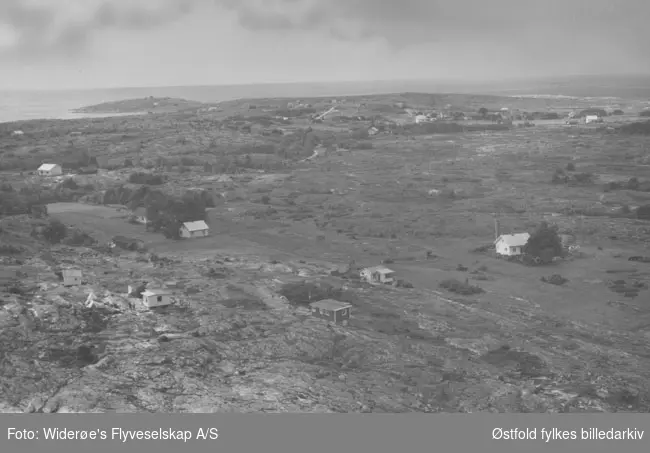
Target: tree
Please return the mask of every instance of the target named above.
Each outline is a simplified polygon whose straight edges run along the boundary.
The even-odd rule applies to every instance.
[[[57,219],[52,219],[48,224],[43,231],[43,237],[49,242],[54,244],[59,243],[66,237],[67,233],[67,228],[62,222]]]
[[[488,111],[488,109],[484,107],[481,107],[478,111],[479,114],[484,117],[487,115]]]
[[[180,239],[180,229],[181,223],[176,221],[170,221],[165,224],[161,229],[164,236],[168,239],[176,239],[174,240]]]
[[[636,215],[639,220],[646,220],[650,221],[650,203],[649,205],[645,205],[638,207],[636,211]]]
[[[558,234],[558,228],[554,225],[550,225],[546,222],[541,222],[537,229],[531,235],[523,250],[527,255],[538,257],[547,262],[557,256],[562,256],[563,252],[562,241]]]

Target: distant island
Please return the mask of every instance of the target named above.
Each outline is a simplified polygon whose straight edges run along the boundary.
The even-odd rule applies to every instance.
[[[129,113],[164,113],[198,109],[204,105],[204,103],[178,98],[163,97],[165,98],[147,97],[145,98],[120,100],[101,103],[72,110],[73,113],[103,114],[110,113],[118,113],[122,114]]]

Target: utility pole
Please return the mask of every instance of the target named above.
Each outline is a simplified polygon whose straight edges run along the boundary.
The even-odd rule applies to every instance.
[[[497,212],[493,212],[494,226],[494,231],[495,235],[494,240],[498,239],[498,238],[500,234],[500,228],[499,213]]]
[[[584,236],[583,227],[584,219],[584,215],[581,213],[578,219],[578,243],[580,246],[584,245]]]

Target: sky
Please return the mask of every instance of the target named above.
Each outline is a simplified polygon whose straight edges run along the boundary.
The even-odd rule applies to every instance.
[[[650,52],[646,31],[650,10],[649,0],[0,0],[0,90],[29,89],[59,89],[329,81],[347,81],[413,79],[477,81],[587,73],[626,74],[650,73]]]

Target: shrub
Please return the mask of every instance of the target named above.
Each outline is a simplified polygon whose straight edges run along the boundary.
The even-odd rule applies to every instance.
[[[354,295],[344,290],[335,288],[328,284],[324,283],[320,284],[316,283],[300,282],[288,283],[283,286],[279,292],[292,304],[297,305],[307,305],[314,302],[325,299],[330,298],[345,302],[351,303],[356,302]]]
[[[67,178],[61,183],[60,187],[64,189],[69,189],[74,190],[78,188],[78,184],[76,182],[73,178]]]
[[[546,222],[541,222],[537,229],[531,235],[523,251],[527,254],[531,256],[539,257],[546,261],[548,257],[562,256],[563,250],[561,239],[557,233],[558,229],[555,225],[551,226]]]
[[[593,183],[594,176],[592,173],[584,172],[582,173],[577,173],[573,175],[574,180],[576,184],[580,184],[585,185]]]
[[[643,122],[637,122],[623,125],[619,129],[619,131],[625,134],[634,135],[650,135],[650,121],[645,121]],[[650,116],[650,110],[648,115],[643,116]]]
[[[163,175],[140,172],[134,172],[129,177],[129,182],[133,184],[155,185],[159,185],[164,184],[164,180]]]
[[[97,244],[97,240],[88,234],[82,231],[78,230],[74,230],[64,238],[61,242],[66,245],[73,246],[82,246],[89,247]]]
[[[48,224],[43,231],[43,237],[48,241],[53,244],[59,243],[66,237],[67,233],[67,228],[62,222],[57,219],[51,219]]]
[[[477,286],[470,284],[466,279],[465,283],[455,279],[448,279],[441,282],[439,286],[444,289],[450,292],[463,295],[471,295],[483,293],[484,291],[483,289]]]
[[[567,164],[566,169],[568,171],[575,171],[576,169],[575,164],[571,162]]]
[[[636,213],[637,219],[642,220],[646,220],[650,221],[650,204],[646,204],[648,205],[644,205],[637,208]]]
[[[349,148],[351,149],[362,150],[366,150],[373,149],[373,144],[370,142],[359,142],[354,144]]]
[[[19,254],[23,252],[23,250],[21,247],[10,244],[1,243],[0,246],[0,255],[14,255]]]

